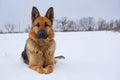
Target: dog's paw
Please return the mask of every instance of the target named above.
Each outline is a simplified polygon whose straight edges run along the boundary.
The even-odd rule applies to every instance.
[[[46,73],[44,74],[48,74],[53,72],[53,65],[48,65],[46,69],[47,69]]]
[[[42,69],[38,68],[37,71],[37,72],[41,74],[45,74],[46,72]]]
[[[46,73],[44,69],[40,66],[29,66],[30,68],[38,72],[38,73],[45,74]]]

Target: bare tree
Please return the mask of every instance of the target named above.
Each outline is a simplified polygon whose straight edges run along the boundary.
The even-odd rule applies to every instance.
[[[68,22],[68,21],[67,17],[63,17],[62,19],[61,17],[60,24],[61,22],[61,27],[65,33],[67,30],[67,26],[66,26]]]
[[[95,20],[93,17],[89,17],[87,18],[87,22],[88,26],[87,24],[88,28],[88,31],[93,31],[95,28],[95,23],[96,25]]]
[[[61,24],[59,19],[58,19],[54,21],[54,31],[59,32],[63,31],[61,27]]]
[[[10,33],[13,32],[15,28],[15,25],[13,24],[7,24],[6,23],[5,28],[9,34]]]
[[[115,23],[116,27],[120,27],[120,19],[116,20],[115,19]]]
[[[106,20],[102,19],[99,19],[98,24],[97,22],[98,26],[98,30],[106,30]]]
[[[79,29],[80,30],[87,31],[85,30],[89,31],[93,30],[95,26],[95,19],[92,17],[90,17],[86,18],[84,17],[80,19],[78,23]]]
[[[61,19],[57,19],[55,22],[55,28],[54,29],[58,31],[65,31],[63,32],[67,31],[67,25],[68,21],[67,17],[62,17]]]
[[[0,33],[4,33],[3,32],[0,28]]]
[[[108,31],[109,30],[112,30],[114,27],[114,21],[112,19],[111,21],[107,23],[108,28],[107,26]]]
[[[115,25],[114,30],[116,31],[120,31],[120,19],[116,20],[115,21]]]
[[[66,27],[66,30],[69,31],[77,31],[76,28],[76,23],[72,20],[68,20]]]
[[[30,25],[29,24],[25,30],[25,33],[28,33],[30,29]]]

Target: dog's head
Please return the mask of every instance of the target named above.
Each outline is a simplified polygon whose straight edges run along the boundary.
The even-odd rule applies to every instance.
[[[49,39],[50,40],[54,38],[54,32],[52,27],[53,23],[54,15],[53,7],[50,7],[46,13],[45,16],[41,16],[37,8],[35,7],[33,7],[32,10],[31,18],[32,20],[32,27],[30,31],[33,33],[34,33],[34,35],[36,38],[41,40],[42,38],[42,40]]]

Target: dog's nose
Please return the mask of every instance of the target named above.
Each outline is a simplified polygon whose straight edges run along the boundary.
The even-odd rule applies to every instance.
[[[45,39],[49,36],[47,34],[44,30],[40,30],[38,33],[37,37],[39,38],[37,39]]]

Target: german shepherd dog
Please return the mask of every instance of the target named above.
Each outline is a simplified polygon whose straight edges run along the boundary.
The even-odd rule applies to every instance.
[[[54,32],[52,27],[54,18],[54,12],[53,7],[50,7],[46,13],[44,17],[40,15],[40,14],[37,8],[35,7],[32,8],[32,13],[31,17],[32,21],[32,26],[29,32],[29,36],[26,42],[25,48],[21,55],[24,62],[30,66],[28,67],[42,74],[45,74],[52,73],[54,68],[54,64],[56,63],[56,59],[60,59],[65,57],[64,56],[60,56],[54,57],[55,47],[56,49],[56,44],[54,38]]]

